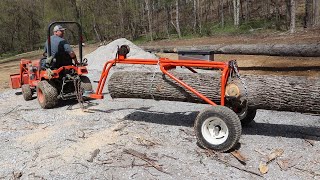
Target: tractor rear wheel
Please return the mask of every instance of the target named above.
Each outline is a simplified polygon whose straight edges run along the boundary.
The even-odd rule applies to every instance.
[[[45,80],[38,82],[37,91],[37,98],[40,105],[43,109],[47,109],[52,108],[58,104],[58,92],[53,83],[51,83]]]
[[[242,129],[240,120],[236,113],[230,109],[224,106],[216,106],[210,107],[205,109],[199,113],[195,121],[194,126],[195,132],[199,145],[206,149],[210,149],[214,150],[218,152],[225,152],[235,147],[239,140],[241,135]]]
[[[25,100],[28,101],[32,99],[32,96],[33,94],[29,84],[25,84],[21,86],[22,90],[22,93]]]

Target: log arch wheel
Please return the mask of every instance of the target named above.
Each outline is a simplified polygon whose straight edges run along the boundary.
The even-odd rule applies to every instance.
[[[230,150],[235,147],[239,140],[241,135],[242,131],[240,120],[237,115],[237,114],[227,107],[223,106],[213,106],[208,108],[207,108],[200,112],[196,118],[194,125],[195,132],[199,145],[207,149],[211,149],[220,152],[225,152]]]

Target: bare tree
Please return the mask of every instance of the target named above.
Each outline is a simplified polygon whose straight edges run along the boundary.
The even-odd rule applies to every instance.
[[[147,12],[148,24],[150,36],[150,40],[152,41],[154,40],[153,37],[152,21],[152,19],[150,9],[150,0],[145,0],[146,8]]]
[[[225,24],[224,15],[224,0],[219,0],[219,11],[221,27],[224,28],[224,22]]]
[[[289,0],[289,10],[290,14],[289,12],[290,16],[290,33],[294,33],[295,31],[295,26],[296,16],[295,18],[296,14],[296,11],[295,0]]]
[[[313,0],[314,14],[314,26],[317,27],[319,25],[320,21],[320,16],[319,12],[320,0]]]
[[[313,9],[313,0],[305,0],[305,10],[304,23],[304,27],[307,28],[312,26],[313,25],[312,21]]]
[[[198,14],[197,9],[198,11],[197,6],[197,0],[193,0],[193,14],[194,18],[193,27],[194,34],[196,31],[198,17],[197,19],[197,12]]]
[[[176,0],[176,28],[178,35],[179,38],[181,38],[180,21],[179,23],[179,0]]]
[[[234,25],[237,27],[239,27],[240,15],[240,0],[233,0],[234,16]]]

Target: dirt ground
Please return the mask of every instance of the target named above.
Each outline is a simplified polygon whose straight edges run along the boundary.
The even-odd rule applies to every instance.
[[[309,76],[320,76],[320,57],[314,57],[310,58],[306,57],[288,57],[266,56],[233,55],[215,55],[215,61],[226,61],[236,59],[240,68],[242,74],[247,74],[286,75]],[[277,33],[262,35],[264,34],[252,35],[229,36],[209,37],[198,38],[179,40],[164,40],[146,43],[142,45],[156,45],[163,46],[167,45],[184,46],[196,45],[219,44],[235,44],[240,43],[244,44],[261,43],[320,43],[320,30],[313,30],[311,31],[300,31],[293,35],[286,33]],[[0,91],[10,88],[9,83],[9,75],[11,74],[18,73],[20,58],[17,58],[16,60],[4,63],[0,63],[0,70],[1,74],[0,79]],[[98,48],[98,44],[85,46],[84,49],[84,55],[93,51]],[[177,54],[162,54],[158,54],[159,57],[167,57],[172,59],[176,59],[178,58]],[[37,55],[31,59],[36,59],[41,58],[41,52]]]

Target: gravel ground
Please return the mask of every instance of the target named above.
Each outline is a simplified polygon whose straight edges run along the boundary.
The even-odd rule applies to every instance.
[[[106,94],[105,100],[95,100],[85,103],[91,113],[83,113],[75,101],[61,102],[61,106],[54,109],[44,110],[39,107],[36,99],[28,102],[24,101],[18,90],[10,90],[0,94],[0,178],[7,179],[19,176],[23,179],[90,179],[94,178],[103,179],[256,179],[260,178],[275,179],[320,179],[320,117],[316,116],[285,112],[278,112],[259,110],[254,123],[243,129],[243,134],[240,140],[240,151],[242,155],[248,158],[246,165],[242,165],[229,153],[213,155],[197,146],[193,130],[193,121],[199,110],[208,106],[206,105],[188,103],[133,99],[117,99],[113,100]],[[217,160],[217,158],[244,169],[259,173],[258,169],[260,162],[266,162],[266,157],[274,150],[279,148],[284,151],[282,155],[268,164],[269,171],[261,177],[239,170]],[[145,154],[150,158],[155,159],[155,163],[162,166],[164,172],[159,171],[137,157],[124,153],[124,149],[132,149]],[[288,162],[289,166],[288,170],[283,170],[278,166],[279,161]],[[100,150],[93,162],[89,162],[91,155],[96,149]]]
[[[133,99],[111,99],[105,86],[105,99],[86,102],[85,106],[88,112],[82,112],[76,101],[68,101],[60,102],[59,107],[45,110],[41,109],[36,99],[29,101],[24,101],[20,90],[10,90],[0,93],[0,179],[13,179],[17,178],[26,179],[320,179],[320,117],[296,113],[259,110],[253,124],[243,128],[243,133],[238,147],[241,154],[247,158],[246,164],[242,164],[230,153],[213,153],[198,147],[193,129],[193,123],[197,113],[209,105],[188,103]],[[258,167],[260,163],[266,163],[269,155],[276,149],[280,149],[284,152],[274,160],[268,163],[268,173],[259,176],[253,173],[260,174]],[[116,66],[114,70],[132,70],[155,71],[156,67],[134,66]],[[97,69],[92,69],[89,76],[92,81],[98,81],[101,72]],[[144,154],[146,161],[125,152],[131,149]],[[280,167],[281,163],[285,165]]]

